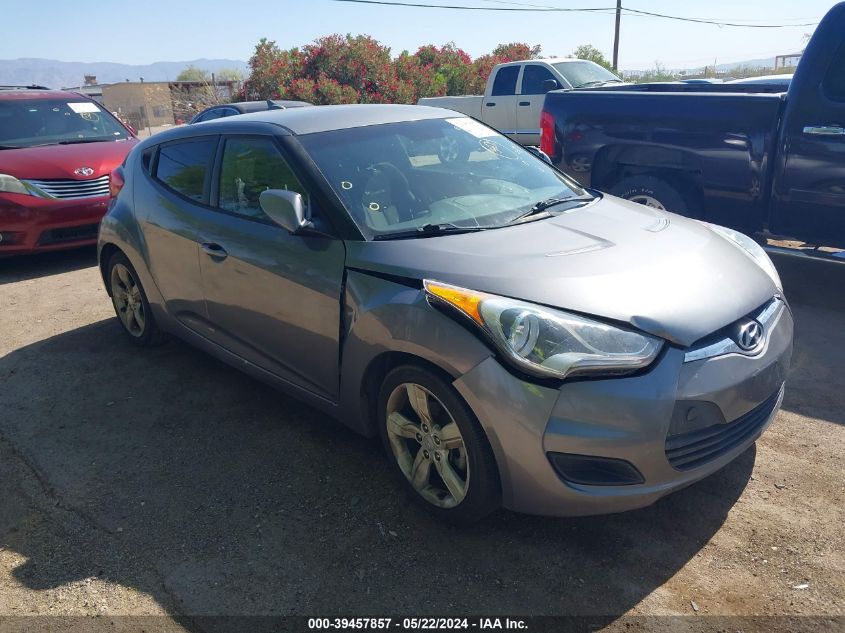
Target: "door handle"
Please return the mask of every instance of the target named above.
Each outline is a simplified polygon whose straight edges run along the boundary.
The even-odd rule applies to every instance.
[[[204,252],[213,258],[221,261],[226,258],[228,254],[224,248],[220,245],[215,243],[202,243],[201,247]]]
[[[824,125],[820,126],[805,126],[803,129],[803,134],[825,136],[845,136],[845,127],[833,125]]]
[[[488,107],[494,107],[496,104],[496,102],[487,102],[485,105]]]
[[[519,106],[529,106],[532,104],[528,101],[523,101],[518,103]]]

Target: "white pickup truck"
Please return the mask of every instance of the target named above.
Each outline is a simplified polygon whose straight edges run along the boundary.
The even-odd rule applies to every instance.
[[[421,98],[418,105],[446,108],[466,114],[483,122],[523,145],[540,145],[540,119],[545,93],[553,89],[593,87],[622,82],[620,78],[596,63],[586,60],[566,58],[552,58],[511,62],[495,66],[488,79],[485,94],[481,96],[456,96]]]

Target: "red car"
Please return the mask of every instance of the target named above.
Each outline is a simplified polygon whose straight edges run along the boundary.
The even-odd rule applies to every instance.
[[[111,171],[120,165],[131,148],[138,142],[136,136],[97,102],[75,93],[45,89],[17,88],[0,88],[0,256],[95,244],[99,223],[108,208]]]

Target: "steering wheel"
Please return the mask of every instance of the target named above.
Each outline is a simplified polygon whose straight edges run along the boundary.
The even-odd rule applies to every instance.
[[[365,188],[365,192],[371,192],[383,200],[362,200],[365,206],[369,204],[371,209],[386,206],[391,202],[395,208],[400,222],[412,220],[415,216],[414,210],[417,205],[417,201],[412,192],[408,179],[395,165],[385,162],[380,162],[372,165],[369,169],[373,172]],[[379,179],[385,181],[386,188],[377,186],[371,187],[372,183],[378,183]]]

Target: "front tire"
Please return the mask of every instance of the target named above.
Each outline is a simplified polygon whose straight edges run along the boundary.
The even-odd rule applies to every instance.
[[[160,344],[165,338],[163,333],[157,326],[146,296],[136,271],[126,256],[120,252],[116,252],[110,258],[107,270],[107,278],[109,282],[109,290],[116,315],[124,331],[133,343],[143,348]]]
[[[414,365],[396,367],[384,379],[378,399],[379,429],[388,457],[414,499],[432,513],[446,521],[458,524],[474,523],[497,509],[501,502],[499,479],[494,457],[488,441],[473,413],[450,384],[433,371]]]

